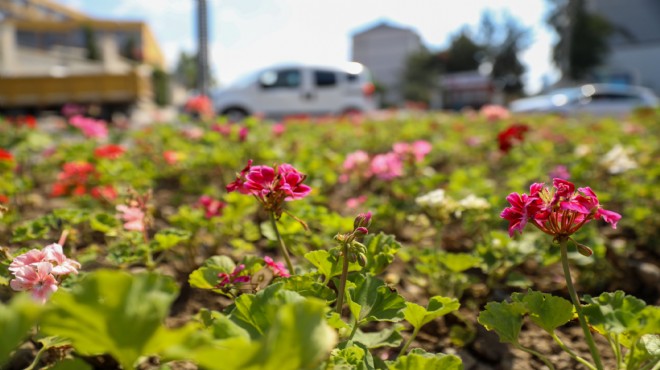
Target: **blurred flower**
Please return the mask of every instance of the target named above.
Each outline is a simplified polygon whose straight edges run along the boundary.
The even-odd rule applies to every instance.
[[[184,108],[186,112],[193,113],[197,114],[202,117],[208,117],[213,115],[213,107],[212,102],[210,98],[204,95],[198,95],[188,99],[185,104]]]
[[[264,261],[266,264],[271,270],[275,276],[279,277],[283,277],[285,278],[290,277],[290,274],[282,262],[274,262],[273,259],[268,256],[264,256]]]
[[[102,146],[95,149],[94,154],[97,158],[116,159],[120,157],[125,153],[125,149],[122,146],[113,144]]]
[[[91,118],[85,117],[78,115],[70,118],[69,123],[73,126],[81,130],[84,136],[90,138],[94,138],[105,139],[108,135],[108,130],[105,122]]]
[[[570,178],[570,174],[566,166],[562,165],[557,165],[549,174],[550,178],[557,178],[565,180],[567,180]]]
[[[361,196],[356,197],[352,198],[349,198],[346,202],[346,207],[350,209],[354,209],[365,203],[367,199],[367,196],[363,195]]]
[[[592,152],[592,150],[590,146],[585,144],[581,144],[576,146],[574,152],[577,157],[584,157],[588,155]]]
[[[170,150],[167,150],[163,152],[163,157],[167,164],[172,165],[176,164],[184,158],[183,154],[179,152]]]
[[[238,134],[238,138],[240,142],[242,142],[246,141],[249,131],[248,127],[244,126],[242,126],[239,130]]]
[[[199,127],[188,127],[190,128],[186,128],[182,129],[182,132],[183,136],[191,140],[197,140],[203,137],[204,133],[203,129]]]
[[[484,198],[478,197],[473,194],[469,194],[468,196],[460,200],[458,204],[462,209],[467,210],[484,210],[490,208],[489,202]]]
[[[618,213],[606,210],[602,208],[595,193],[588,187],[575,189],[574,185],[566,180],[554,179],[552,190],[541,183],[536,183],[530,186],[530,195],[513,193],[506,197],[511,207],[504,208],[500,216],[509,221],[509,235],[513,236],[517,230],[520,234],[528,222],[544,232],[557,238],[568,238],[585,224],[594,219],[602,219],[615,228],[621,217]]]
[[[369,172],[380,179],[385,180],[391,180],[397,177],[403,176],[403,163],[400,156],[393,152],[383,154],[379,154],[373,157],[370,164],[370,168]]]
[[[506,119],[510,117],[510,113],[507,108],[500,105],[489,104],[484,106],[479,110],[479,114],[484,117],[489,121],[492,122],[503,119]]]
[[[220,124],[216,123],[211,126],[211,130],[219,133],[226,137],[230,135],[231,133],[231,125],[227,124]]]
[[[124,228],[129,231],[145,231],[145,213],[140,207],[136,206],[126,206],[128,205],[116,205],[116,210],[120,212],[119,216],[124,222]]]
[[[209,218],[222,215],[222,210],[226,205],[225,203],[219,200],[214,199],[207,195],[202,195],[198,201],[198,205],[204,208],[205,212],[205,218]]]
[[[369,155],[365,151],[359,150],[354,152],[347,155],[345,160],[343,164],[343,169],[348,171],[360,168],[369,163]]]
[[[3,161],[12,162],[14,159],[13,155],[8,151],[0,148],[0,161]]]
[[[274,136],[278,137],[282,135],[285,131],[286,129],[286,125],[283,123],[274,123],[272,127],[272,132]]]
[[[393,152],[404,158],[411,156],[413,157],[415,161],[419,162],[423,161],[426,155],[430,153],[432,149],[432,145],[427,141],[419,140],[412,143],[397,143],[393,144]]]
[[[62,115],[68,118],[70,117],[77,116],[81,115],[85,113],[85,109],[83,106],[72,103],[67,103],[62,107],[61,111]]]
[[[0,204],[7,204],[9,202],[9,198],[6,195],[0,194]],[[0,212],[0,218],[2,213],[3,212]]]
[[[81,161],[76,162],[68,162],[63,165],[62,170],[57,177],[57,182],[53,186],[51,193],[51,196],[55,197],[72,194],[79,196],[86,194],[90,183],[96,180],[98,175],[93,165],[87,162]]]
[[[234,270],[230,273],[218,273],[219,283],[214,287],[219,288],[228,288],[237,283],[245,283],[250,282],[251,278],[247,275],[239,276],[239,275],[245,268],[244,263],[239,265],[235,266]]]
[[[634,169],[638,167],[637,163],[632,159],[629,150],[620,145],[616,145],[606,154],[603,157],[600,161],[600,164],[606,168],[610,174],[619,174]]]
[[[499,149],[506,154],[513,146],[513,145],[523,141],[524,139],[524,135],[529,129],[528,125],[522,124],[513,124],[498,134]]]
[[[102,186],[97,186],[92,188],[90,192],[91,196],[97,199],[102,199],[110,201],[117,199],[117,192],[113,185],[104,185]]]
[[[11,263],[8,269],[16,278],[9,282],[13,290],[22,291],[28,290],[32,292],[33,297],[43,303],[48,299],[48,297],[58,289],[58,282],[56,277],[71,274],[78,274],[78,269],[80,269],[80,263],[65,256],[60,244],[54,243],[47,246],[42,250],[33,249],[23,254],[16,257]]]

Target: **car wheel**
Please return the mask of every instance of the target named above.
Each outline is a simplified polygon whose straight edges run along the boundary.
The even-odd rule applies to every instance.
[[[245,119],[249,115],[247,111],[241,108],[229,108],[225,110],[220,114],[226,117],[228,117],[227,118],[229,122],[240,122]]]

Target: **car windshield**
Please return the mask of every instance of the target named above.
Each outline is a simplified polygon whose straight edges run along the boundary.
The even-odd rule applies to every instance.
[[[229,84],[230,87],[237,88],[243,88],[248,86],[256,81],[259,75],[259,72],[251,72],[240,77]]]

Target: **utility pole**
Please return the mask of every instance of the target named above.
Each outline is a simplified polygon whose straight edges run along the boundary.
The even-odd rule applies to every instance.
[[[200,95],[209,96],[209,68],[208,45],[208,21],[207,4],[206,0],[197,0],[197,34],[198,38],[197,69],[197,87]]]

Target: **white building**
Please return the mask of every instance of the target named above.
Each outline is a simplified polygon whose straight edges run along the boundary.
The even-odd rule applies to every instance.
[[[408,56],[425,48],[418,34],[411,29],[393,26],[385,23],[381,23],[366,30],[354,34],[352,38],[352,60],[363,64],[369,68],[375,81],[386,90],[382,99],[382,103],[394,105],[400,105],[404,102],[402,91],[401,82]]]
[[[610,40],[610,53],[600,73],[604,78],[614,82],[622,82],[642,85],[651,88],[660,96],[660,69],[658,65],[660,61],[660,0],[591,0],[588,4],[589,10],[604,17],[613,25],[615,30]]]

